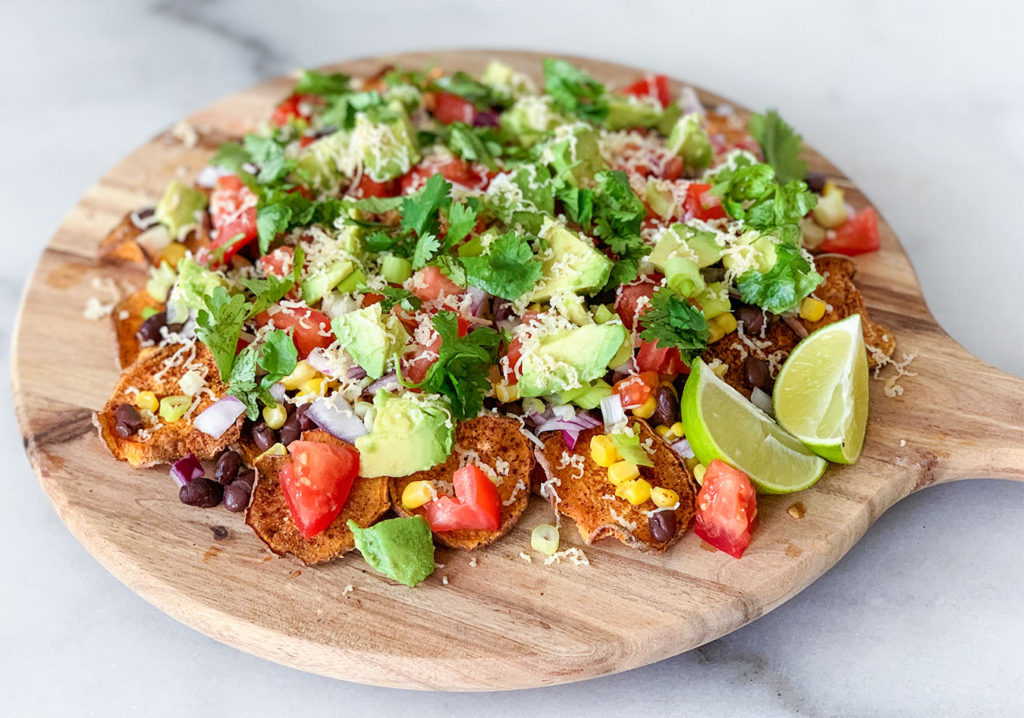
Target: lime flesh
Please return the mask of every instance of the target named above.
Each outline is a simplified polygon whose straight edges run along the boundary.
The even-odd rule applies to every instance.
[[[860,315],[853,315],[845,319],[821,328],[802,341],[792,352],[779,373],[773,393],[773,406],[778,422],[817,454],[833,462],[849,464],[855,462],[862,448],[867,424],[869,399],[867,362]]]
[[[681,404],[682,419],[690,445],[698,459],[705,465],[717,458],[746,473],[758,491],[762,493],[779,494],[795,492],[813,485],[826,470],[827,462],[812,452],[738,392],[716,376],[700,359],[694,361],[684,389]]]

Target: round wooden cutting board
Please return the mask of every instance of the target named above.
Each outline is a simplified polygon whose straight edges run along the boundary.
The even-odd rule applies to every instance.
[[[272,556],[236,515],[221,508],[203,510],[182,506],[165,468],[135,471],[111,458],[91,425],[91,413],[103,405],[118,376],[109,322],[83,318],[88,298],[113,299],[102,283],[141,286],[142,270],[97,263],[97,244],[128,210],[155,202],[171,178],[192,179],[219,143],[249,131],[289,91],[291,78],[280,78],[223,100],[186,119],[199,135],[194,147],[184,132],[164,131],[104,176],[69,214],[49,244],[24,295],[13,350],[14,401],[26,449],[44,489],[69,529],[106,568],[148,601],[188,625],[244,651],[302,669],[357,682],[411,688],[462,690],[520,688],[569,682],[637,667],[691,649],[740,627],[786,601],[835,564],[884,510],[912,492],[940,482],[975,476],[1024,479],[1024,382],[991,368],[962,349],[934,321],[923,300],[913,269],[889,227],[882,222],[882,251],[857,258],[858,280],[872,318],[896,332],[897,356],[917,354],[901,381],[904,395],[890,399],[883,391],[891,366],[871,385],[871,419],[864,453],[855,467],[831,467],[817,486],[796,495],[759,498],[759,519],[750,548],[740,561],[709,548],[691,533],[665,555],[636,552],[611,539],[584,547],[590,566],[544,565],[539,553],[528,562],[530,530],[551,518],[550,508],[537,499],[513,532],[494,546],[472,553],[438,550],[436,573],[415,590],[376,576],[356,554],[315,569]],[[372,74],[387,63],[416,68],[432,63],[477,74],[494,57],[540,77],[541,55],[517,52],[462,51],[408,54],[353,61],[329,68],[358,76]],[[613,87],[632,82],[643,71],[597,61],[569,58]],[[808,149],[809,167],[834,177],[857,209],[868,202],[826,159]],[[570,521],[565,522],[562,547],[582,544]],[[723,101],[710,93],[700,94],[710,105]]]

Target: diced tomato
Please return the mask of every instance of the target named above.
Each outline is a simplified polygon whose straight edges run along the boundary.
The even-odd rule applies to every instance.
[[[616,292],[615,310],[621,319],[627,330],[632,331],[636,321],[650,306],[650,300],[657,286],[655,282],[649,278],[629,284],[620,286]]]
[[[674,156],[666,162],[662,168],[661,178],[672,181],[678,180],[682,176],[684,165],[682,158],[678,156]]]
[[[463,289],[453,282],[438,268],[434,266],[426,266],[416,272],[412,279],[412,293],[423,301],[433,301],[444,295],[462,294]]]
[[[258,263],[264,274],[268,276],[272,276],[282,278],[289,274],[293,271],[294,253],[294,249],[290,246],[282,246],[275,249],[269,253],[260,257]]]
[[[301,94],[296,94],[291,95],[278,104],[271,118],[271,124],[280,127],[284,126],[294,119],[301,119],[308,120],[311,116],[313,107],[320,104],[322,100],[315,95]]]
[[[363,295],[362,303],[362,307],[368,307],[383,301],[384,295],[372,292],[368,292]]]
[[[437,353],[428,347],[418,344],[412,344],[401,360],[403,378],[407,383],[418,384],[423,381],[430,368],[438,359]]]
[[[393,179],[385,182],[377,182],[364,173],[357,184],[349,188],[349,193],[353,196],[358,198],[381,197],[392,197],[396,195],[397,184]]]
[[[623,94],[630,95],[642,98],[650,98],[655,99],[660,103],[662,107],[667,107],[671,101],[671,97],[668,76],[660,75],[649,75],[628,86],[622,90]]]
[[[642,406],[660,384],[660,378],[656,372],[647,371],[642,373],[632,375],[615,383],[612,390],[620,397],[623,408],[627,409]]]
[[[215,257],[220,255],[220,261],[214,261],[218,265],[228,262],[233,255],[257,237],[257,196],[235,175],[224,175],[219,178],[210,198],[210,214],[216,237],[211,246],[212,250],[224,248],[221,252],[214,252]]]
[[[510,384],[514,384],[518,383],[519,376],[516,372],[516,368],[521,358],[522,346],[521,341],[517,338],[511,342],[504,356],[500,361],[499,366],[501,367],[502,375],[506,383]]]
[[[419,164],[400,179],[401,194],[406,195],[419,190],[432,175],[439,174],[443,175],[449,182],[467,187],[471,189],[486,189],[493,175],[482,165],[473,165],[458,157],[448,159],[438,158],[428,158]]]
[[[684,206],[685,213],[690,217],[705,221],[725,218],[727,215],[718,198],[708,193],[712,185],[697,183],[688,184]]]
[[[741,557],[751,540],[751,530],[757,514],[756,495],[747,475],[716,459],[709,463],[705,471],[702,487],[697,497],[697,511],[695,525],[695,533],[709,544],[737,558]]]
[[[283,465],[279,474],[279,482],[291,514],[304,538],[311,538],[326,529],[340,513],[349,495],[353,482],[359,471],[359,453],[348,446],[338,446],[317,442],[297,440],[288,445],[288,449],[291,459]]]
[[[828,237],[820,244],[818,249],[823,252],[834,252],[852,256],[880,249],[880,239],[877,213],[873,208],[868,207],[851,217],[835,231],[834,236]]]
[[[258,325],[263,326],[272,320],[275,328],[284,330],[293,329],[293,340],[296,347],[299,359],[305,359],[311,351],[318,347],[325,348],[333,342],[334,336],[332,332],[330,319],[323,313],[307,307],[283,307],[272,315],[266,311],[254,317]]]
[[[636,359],[637,369],[642,372],[655,372],[661,376],[674,377],[680,373],[689,373],[689,368],[683,361],[679,351],[676,347],[661,348],[656,342],[642,341]]]
[[[455,471],[453,478],[453,485],[456,497],[442,496],[426,505],[426,518],[433,531],[450,531],[463,529],[495,531],[500,527],[501,513],[500,497],[495,486],[477,466],[469,465]]]
[[[435,95],[435,106],[433,112],[436,119],[441,123],[448,124],[459,122],[472,125],[476,116],[476,109],[472,103],[456,95],[438,91]]]

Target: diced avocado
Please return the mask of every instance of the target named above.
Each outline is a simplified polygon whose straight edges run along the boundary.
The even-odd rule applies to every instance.
[[[615,95],[608,98],[608,113],[604,120],[605,127],[610,130],[619,130],[640,127],[648,128],[657,125],[663,112],[652,103],[644,101],[632,96],[621,96]]]
[[[575,399],[589,391],[591,387],[590,384],[586,383],[577,388],[561,391],[549,397],[549,402],[558,405],[565,405],[573,402]]]
[[[447,458],[452,449],[454,424],[446,404],[441,400],[428,398],[421,395],[399,394],[379,391],[374,398],[375,415],[372,432],[355,440],[355,445],[360,454],[360,475],[366,477],[385,476],[400,477],[433,467]]]
[[[606,305],[602,304],[597,306],[593,313],[593,318],[596,323],[603,324],[614,319],[617,315]]]
[[[664,270],[668,286],[674,291],[680,295],[687,298],[695,296],[705,289],[705,284],[698,265],[694,260],[679,256],[673,256],[666,261]]]
[[[401,105],[394,103],[385,108],[373,108],[367,112],[357,113],[349,149],[361,160],[366,174],[374,181],[385,182],[407,173],[421,158],[416,133]]]
[[[189,310],[197,312],[201,309],[205,309],[205,297],[211,294],[217,286],[228,288],[225,279],[220,275],[207,269],[188,257],[184,257],[178,264],[178,277],[169,295],[167,309],[169,322],[183,322],[188,318]]]
[[[539,345],[529,351],[524,352],[521,363],[521,375],[518,385],[520,396],[540,396],[564,390],[601,377],[606,373],[610,361],[628,335],[622,323],[610,322],[602,325],[592,324],[572,329],[563,329],[539,338]]]
[[[480,79],[481,83],[489,87],[502,98],[510,99],[533,91],[532,83],[526,75],[515,70],[510,66],[499,61],[491,60],[485,68]]]
[[[526,164],[495,177],[492,181],[484,198],[487,209],[499,219],[509,226],[519,225],[528,232],[536,233],[541,226],[545,215],[554,214],[554,185],[550,171],[545,166]]]
[[[350,260],[341,260],[322,270],[305,278],[300,284],[302,300],[308,304],[313,304],[338,285],[341,281],[352,273],[356,265]]]
[[[701,230],[679,223],[674,223],[662,234],[649,258],[652,264],[660,271],[665,271],[667,261],[674,256],[684,257],[693,260],[701,268],[713,265],[722,258],[723,248],[717,244],[714,232]]]
[[[700,115],[696,113],[691,113],[680,118],[669,134],[667,145],[669,149],[682,157],[687,168],[696,169],[706,168],[711,162],[713,153],[707,133],[704,129]]]
[[[158,267],[150,267],[149,272],[150,277],[145,286],[147,293],[155,300],[162,303],[167,301],[168,295],[177,278],[177,272],[165,261]]]
[[[737,274],[742,274],[751,269],[764,273],[769,272],[776,262],[777,258],[776,246],[779,239],[771,235],[763,235],[756,230],[749,230],[734,241],[729,253],[723,257],[723,265]]]
[[[662,136],[668,136],[678,121],[682,114],[682,109],[674,102],[667,106],[663,111],[655,127]]]
[[[365,285],[367,278],[362,269],[358,267],[345,277],[335,288],[338,292],[347,293],[355,292],[359,286]]]
[[[339,190],[344,176],[339,167],[339,160],[348,150],[350,136],[348,132],[338,131],[316,140],[303,149],[299,155],[295,172],[297,179],[304,185],[316,192],[333,194]]]
[[[429,524],[420,515],[406,518],[396,518],[384,520],[363,529],[352,520],[348,520],[347,525],[353,534],[355,545],[367,563],[376,571],[402,584],[413,588],[435,570],[433,537]]]
[[[633,336],[627,333],[626,337],[614,355],[609,361],[608,365],[612,368],[617,368],[623,365],[633,357],[634,346],[633,345]]]
[[[727,286],[722,282],[713,282],[707,284],[703,292],[698,295],[696,299],[704,314],[705,319],[709,320],[719,315],[730,311],[731,307],[728,290]]]
[[[170,235],[175,238],[183,239],[190,229],[194,228],[197,224],[196,212],[206,207],[207,201],[206,195],[199,191],[187,186],[174,179],[168,186],[164,194],[156,206],[155,211],[155,219],[166,227]]]
[[[335,317],[332,321],[332,327],[339,343],[367,373],[373,379],[378,379],[385,373],[389,359],[396,353],[400,353],[408,341],[408,335],[399,319],[390,313],[385,316],[379,303]]]
[[[663,217],[668,217],[676,210],[677,202],[671,187],[667,182],[652,181],[648,181],[644,193],[646,202],[654,214]]]
[[[576,397],[573,401],[576,405],[585,410],[591,410],[597,408],[600,404],[602,400],[613,393],[613,387],[602,379],[598,379],[593,382],[588,390],[584,393]]]
[[[559,127],[554,136],[549,142],[544,154],[557,177],[575,186],[594,186],[596,173],[607,170],[609,166],[600,153],[597,132],[590,125],[578,123]]]
[[[527,301],[545,300],[559,293],[591,294],[601,289],[608,280],[613,264],[609,258],[581,239],[573,232],[557,222],[548,218],[544,222],[539,235],[547,244],[551,256],[544,260],[542,270],[543,274],[534,289],[527,293]]]
[[[565,122],[566,118],[554,109],[551,97],[530,95],[519,99],[512,107],[501,114],[500,121],[500,126],[506,132],[512,135],[524,146],[529,146],[533,144],[545,133],[553,130]]]
[[[400,284],[412,276],[412,264],[410,260],[393,254],[386,254],[381,256],[381,275],[387,282],[395,284]]]
[[[591,323],[593,321],[581,297],[575,294],[569,293],[552,295],[550,302],[552,308],[575,324],[580,326]]]

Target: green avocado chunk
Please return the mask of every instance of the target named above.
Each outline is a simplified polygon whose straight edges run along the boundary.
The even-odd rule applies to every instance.
[[[430,468],[444,461],[452,451],[454,423],[449,410],[441,399],[432,399],[423,395],[399,394],[379,391],[374,398],[375,415],[372,432],[356,439],[355,444],[360,454],[360,475],[366,477],[386,476],[400,477]]]
[[[546,300],[557,294],[592,294],[600,289],[607,283],[613,264],[609,258],[559,223],[546,218],[538,235],[548,244],[550,255],[543,263],[541,279],[526,296],[528,301]]]
[[[372,117],[367,113],[357,113],[355,127],[352,133],[350,151],[357,153],[362,161],[366,174],[375,182],[385,182],[408,172],[421,159],[416,133],[401,105],[394,103]]]
[[[594,186],[596,173],[609,169],[607,163],[600,153],[598,142],[598,135],[594,128],[584,122],[571,125],[564,125],[555,132],[544,153],[556,176],[578,187]]]
[[[333,318],[332,326],[340,344],[367,373],[369,377],[375,380],[381,378],[386,371],[388,359],[394,354],[400,352],[405,346],[409,337],[400,320],[389,312],[385,318],[379,303]]]
[[[620,130],[641,127],[652,127],[657,125],[662,115],[662,111],[652,103],[643,101],[635,97],[623,96],[611,96],[608,101],[609,112],[604,121],[605,126],[610,130]]]
[[[681,223],[674,223],[662,234],[649,258],[652,264],[660,271],[664,273],[669,260],[674,257],[680,257],[692,260],[701,268],[713,265],[722,258],[723,248],[717,243],[714,232],[696,229]]]
[[[713,154],[711,144],[702,124],[701,117],[696,113],[691,113],[680,118],[670,132],[667,143],[669,149],[682,157],[687,168],[696,169],[702,169],[708,166],[711,162]]]
[[[520,395],[527,397],[540,396],[570,389],[602,377],[607,371],[610,360],[614,357],[628,335],[621,322],[609,322],[604,324],[591,324],[576,328],[556,331],[539,339],[539,346],[523,355],[521,365],[521,375],[518,385]]]
[[[338,160],[347,149],[349,139],[348,132],[336,131],[313,142],[301,151],[298,158],[295,174],[300,182],[316,192],[333,193],[339,190],[344,176],[340,170]]]
[[[346,524],[353,534],[355,545],[367,563],[376,571],[402,584],[413,588],[434,572],[434,547],[431,530],[427,522],[420,515],[407,518],[397,518],[381,521],[367,528],[361,528],[351,519]]]
[[[206,195],[174,179],[168,186],[164,194],[155,209],[155,219],[165,226],[172,237],[180,239],[192,228],[197,225],[196,212],[204,208],[207,203]]]
[[[190,309],[196,312],[206,307],[204,298],[212,293],[215,288],[219,286],[227,288],[227,283],[221,275],[207,269],[186,256],[178,263],[178,277],[170,292],[167,304],[168,322],[182,322],[187,320]]]

